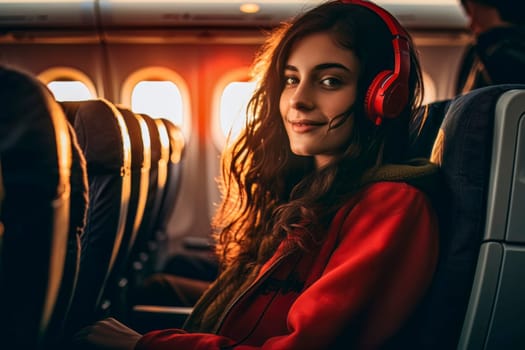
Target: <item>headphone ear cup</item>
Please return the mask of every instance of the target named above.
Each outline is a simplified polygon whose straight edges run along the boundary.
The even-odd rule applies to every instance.
[[[398,116],[406,105],[408,101],[408,86],[397,79],[393,71],[385,70],[376,75],[369,87],[365,96],[365,110],[369,119],[378,126],[381,122],[381,118],[394,118]]]
[[[384,85],[386,80],[392,75],[392,71],[386,70],[376,75],[376,77],[372,81],[366,93],[364,102],[365,106],[365,111],[367,116],[372,122],[376,124],[380,123],[380,118],[384,116],[383,111],[383,100],[380,95],[381,86]]]

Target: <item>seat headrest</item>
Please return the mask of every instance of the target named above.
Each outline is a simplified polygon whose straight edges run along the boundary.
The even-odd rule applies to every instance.
[[[150,136],[151,148],[151,156],[152,166],[156,165],[161,158],[161,145],[159,133],[158,128],[156,124],[154,119],[150,116],[146,114],[140,114],[147,124]]]
[[[116,107],[107,101],[102,99],[73,102],[61,102],[62,108],[67,114],[67,118],[73,126],[75,130],[79,144],[86,159],[90,174],[107,172],[122,171],[123,164],[131,164],[130,159],[124,160],[131,155],[128,131],[121,114]]]
[[[427,158],[430,156],[433,145],[444,117],[450,105],[451,99],[447,99],[430,103],[423,106],[419,109],[411,122],[409,132],[410,136],[410,140],[407,158],[415,158],[422,157]]]
[[[71,164],[70,147],[62,147],[65,141],[69,144],[70,140],[67,123],[63,112],[46,86],[31,75],[21,71],[0,66],[0,103],[2,107],[0,111],[0,152],[3,164],[9,164],[9,171],[4,174],[4,181],[26,181],[42,187],[49,187],[52,193],[59,186],[57,182],[62,175],[69,176]],[[47,153],[43,150],[54,150]]]
[[[162,118],[161,119],[165,126],[167,130],[170,141],[170,163],[179,163],[182,159],[185,149],[185,141],[184,136],[181,129],[176,125],[170,121]]]

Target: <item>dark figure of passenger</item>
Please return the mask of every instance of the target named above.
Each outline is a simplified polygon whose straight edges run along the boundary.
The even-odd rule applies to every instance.
[[[475,43],[468,48],[460,69],[455,93],[461,94],[476,88],[495,84],[510,83],[525,83],[525,2],[521,0],[461,0],[462,5],[469,19],[469,24],[471,31],[475,38]]]
[[[249,106],[256,117],[248,121],[245,130],[223,157],[223,200],[214,221],[217,232],[217,250],[221,264],[221,273],[199,300],[183,329],[168,329],[139,334],[113,318],[104,319],[78,332],[77,341],[97,348],[130,350],[161,349],[186,350],[241,349],[376,349],[388,342],[409,318],[431,282],[438,255],[438,223],[429,198],[423,190],[434,185],[436,166],[423,160],[418,163],[405,161],[409,122],[422,99],[420,66],[409,35],[386,11],[366,1],[331,1],[322,4],[277,30],[264,47],[255,66],[259,73],[259,84]]]

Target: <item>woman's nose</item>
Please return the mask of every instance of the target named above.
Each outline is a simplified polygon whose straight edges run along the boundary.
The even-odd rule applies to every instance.
[[[314,99],[312,95],[311,89],[305,84],[299,84],[296,88],[293,93],[290,97],[290,106],[295,109],[302,110],[311,110],[314,106]]]

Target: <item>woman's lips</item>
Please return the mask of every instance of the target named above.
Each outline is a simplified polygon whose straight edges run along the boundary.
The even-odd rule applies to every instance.
[[[310,120],[302,120],[292,121],[288,120],[291,126],[291,128],[294,132],[299,133],[307,133],[319,128],[325,125],[327,123],[322,122],[318,122]]]

